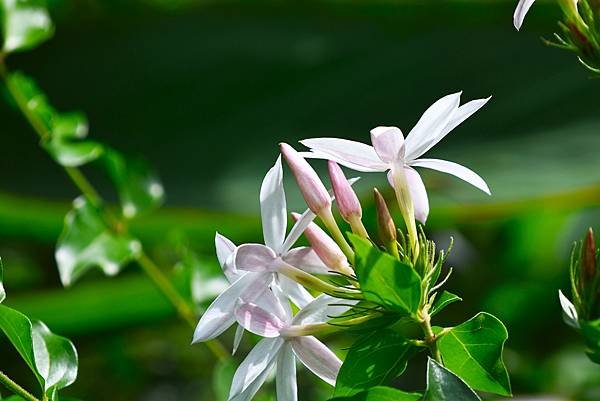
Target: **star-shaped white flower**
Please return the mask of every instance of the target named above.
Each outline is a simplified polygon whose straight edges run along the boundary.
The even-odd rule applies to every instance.
[[[287,297],[299,307],[304,307],[314,299],[306,289],[287,277],[270,270],[263,264],[251,271],[239,269],[235,262],[236,256],[239,251],[249,259],[254,261],[263,260],[262,256],[266,253],[280,259],[290,265],[310,273],[327,274],[330,270],[310,247],[291,248],[315,216],[309,212],[305,212],[292,228],[288,236],[285,236],[287,225],[287,212],[283,180],[283,172],[280,157],[267,173],[262,184],[260,194],[261,215],[265,245],[257,244],[245,244],[237,247],[229,240],[218,234],[215,239],[218,258],[223,270],[231,285],[213,301],[201,318],[196,328],[193,339],[194,343],[214,339],[225,331],[235,322],[234,309],[239,299],[262,305],[265,296],[269,294],[272,286],[278,286]],[[234,345],[235,350],[244,331],[238,328]]]
[[[267,310],[253,303],[240,302],[236,310],[237,321],[246,329],[260,336],[264,337],[247,356],[238,368],[234,376],[229,397],[230,401],[250,401],[262,385],[271,371],[275,369],[277,401],[297,401],[296,359],[321,379],[334,386],[342,362],[326,345],[313,336],[302,336],[300,332],[308,326],[325,323],[333,316],[340,316],[352,306],[346,301],[347,305],[340,305],[341,300],[323,294],[302,309],[293,317],[288,303],[275,301],[276,294],[272,294],[273,299],[271,310]]]
[[[432,169],[453,175],[490,194],[490,190],[484,180],[472,170],[453,162],[437,159],[419,158],[433,147],[455,128],[482,107],[489,99],[478,99],[460,106],[460,92],[441,98],[428,108],[405,139],[400,129],[396,127],[378,127],[370,131],[372,146],[363,143],[337,138],[316,138],[299,141],[312,151],[304,152],[302,156],[331,160],[351,169],[364,172],[389,172],[388,177],[391,184],[397,191],[400,181],[406,181],[414,207],[415,218],[424,223],[429,213],[429,203],[425,187],[420,176],[413,167],[422,167]],[[401,180],[396,179],[401,175],[406,176]]]

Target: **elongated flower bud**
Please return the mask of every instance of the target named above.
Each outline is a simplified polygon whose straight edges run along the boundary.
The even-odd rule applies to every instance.
[[[324,264],[332,270],[347,274],[352,274],[353,272],[349,265],[347,258],[334,240],[323,230],[316,223],[310,223],[304,232],[304,234],[312,248]],[[297,213],[291,213],[296,222],[300,219],[301,215]]]
[[[592,282],[596,274],[597,270],[596,252],[594,236],[592,228],[589,228],[588,232],[584,241],[582,249],[582,281],[584,285]]]
[[[380,239],[383,243],[388,251],[392,253],[394,256],[398,256],[397,241],[397,229],[387,206],[385,200],[377,188],[374,188],[374,195],[377,214],[378,232]]]
[[[327,190],[315,171],[303,157],[294,149],[289,145],[281,142],[280,147],[281,152],[295,177],[301,192],[310,210],[317,215],[321,216],[324,210],[330,210],[331,206],[331,198]]]
[[[328,163],[328,169],[331,182],[340,214],[345,221],[349,223],[356,218],[360,219],[362,216],[362,209],[359,200],[343,172],[337,163],[330,160]]]

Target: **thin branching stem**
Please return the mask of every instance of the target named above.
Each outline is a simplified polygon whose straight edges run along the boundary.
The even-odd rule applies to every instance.
[[[4,373],[0,370],[0,382],[9,390],[22,398],[27,401],[41,401],[34,396],[14,381]]]

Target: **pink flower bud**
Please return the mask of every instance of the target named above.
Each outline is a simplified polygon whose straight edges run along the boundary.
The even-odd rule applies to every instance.
[[[339,211],[342,217],[346,222],[350,223],[356,219],[360,219],[362,216],[362,211],[360,203],[355,193],[340,167],[336,162],[330,160],[328,163],[328,168],[329,174]]]
[[[352,273],[347,259],[341,249],[331,237],[315,223],[310,223],[304,232],[304,234],[311,246],[311,247],[325,265],[335,271],[346,273],[344,274]],[[300,219],[301,215],[297,213],[291,213],[296,222]]]
[[[374,193],[377,216],[378,229],[380,238],[385,244],[394,243],[396,242],[397,230],[388,208],[385,200],[377,188],[374,188]]]
[[[289,145],[281,142],[280,147],[281,152],[295,177],[301,192],[310,210],[320,216],[322,211],[331,207],[331,198],[327,190],[315,171],[301,155]]]
[[[587,285],[593,281],[596,275],[597,270],[596,251],[594,235],[592,228],[590,227],[587,233],[582,249],[582,281],[583,285]]]

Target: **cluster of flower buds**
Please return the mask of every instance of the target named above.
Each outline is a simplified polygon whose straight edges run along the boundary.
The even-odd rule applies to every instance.
[[[597,267],[600,262],[600,252],[596,245],[593,230],[590,228],[582,242],[575,245],[571,256],[570,277],[571,284],[572,302],[559,290],[559,298],[563,311],[563,318],[567,324],[579,330],[584,338],[588,349],[588,354],[594,362],[600,363],[600,275]]]
[[[278,401],[297,400],[296,375],[296,359],[323,380],[333,385],[341,365],[339,358],[314,336],[342,327],[356,325],[371,318],[368,311],[359,317],[349,312],[364,296],[359,287],[354,269],[355,252],[334,216],[333,204],[354,235],[371,244],[371,238],[362,221],[362,207],[352,185],[356,181],[347,179],[339,165],[362,172],[386,172],[407,228],[407,237],[398,230],[383,196],[375,188],[379,245],[397,260],[413,264],[434,264],[434,250],[429,242],[417,234],[417,221],[424,223],[429,212],[427,195],[423,182],[414,167],[425,167],[453,175],[489,193],[486,183],[474,172],[458,164],[443,160],[419,158],[451,131],[485,104],[488,99],[480,99],[460,105],[460,92],[439,99],[427,110],[405,140],[400,129],[393,127],[378,127],[371,131],[372,146],[343,139],[319,138],[300,141],[312,151],[300,153],[287,143],[280,144],[280,156],[262,181],[260,200],[264,244],[236,244],[218,233],[215,240],[218,259],[230,285],[209,307],[201,318],[194,334],[194,342],[208,341],[220,335],[232,325],[238,324],[233,347],[235,353],[245,330],[264,337],[238,367],[231,386],[230,400],[250,400],[275,368]],[[304,214],[292,213],[295,224],[287,231],[288,214],[283,183],[282,157],[287,163],[308,206]],[[306,158],[326,159],[332,190],[328,190]],[[293,247],[303,234],[310,246]],[[325,230],[315,223],[315,218],[321,222]],[[336,318],[336,325],[329,324],[332,318]],[[292,303],[298,311],[294,316]]]
[[[563,12],[564,20],[559,22],[560,33],[554,33],[554,40],[545,40],[546,44],[576,53],[580,62],[589,70],[595,73],[600,73],[600,1],[596,0],[557,0]],[[535,0],[520,0],[514,14],[514,24],[517,30],[520,29],[526,15],[530,8],[533,4]]]

